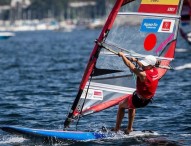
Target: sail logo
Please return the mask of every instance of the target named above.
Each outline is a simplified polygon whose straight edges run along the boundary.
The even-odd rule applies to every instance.
[[[87,90],[84,90],[81,96],[81,98],[83,98],[95,100],[103,100],[103,91],[100,90],[88,89],[88,93],[87,94]]]
[[[147,28],[153,28],[153,29],[157,27],[159,25],[156,23],[144,23],[144,26]]]
[[[171,26],[171,22],[167,21],[164,21],[162,25],[162,31],[169,31]]]
[[[163,19],[158,31],[159,32],[168,33],[172,33],[174,29],[175,21],[176,20],[170,19]]]
[[[157,19],[144,19],[142,23],[140,31],[145,32],[157,32],[159,28],[162,21],[163,20]]]
[[[159,32],[168,33],[172,33],[174,28],[175,20],[167,19],[143,19],[140,30],[142,32]]]

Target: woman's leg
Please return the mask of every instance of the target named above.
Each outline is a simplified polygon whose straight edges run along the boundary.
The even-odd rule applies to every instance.
[[[132,129],[133,125],[134,119],[136,111],[135,109],[129,109],[128,112],[128,122],[127,131],[125,131],[126,134],[131,133],[129,132],[133,131],[133,127]]]
[[[125,109],[129,108],[128,107],[127,103],[128,99],[127,97],[126,99],[119,104],[117,115],[116,121],[116,125],[114,130],[117,132],[120,128],[125,112]]]

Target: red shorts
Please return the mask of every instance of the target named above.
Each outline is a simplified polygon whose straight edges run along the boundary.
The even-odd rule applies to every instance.
[[[130,109],[132,109],[144,107],[147,105],[149,104],[147,103],[150,103],[152,99],[143,99],[139,97],[136,93],[133,93],[133,95],[128,95],[126,99],[127,101],[127,107]]]
[[[134,106],[132,101],[133,95],[128,95],[127,98],[127,103],[128,109],[135,109],[135,106]]]

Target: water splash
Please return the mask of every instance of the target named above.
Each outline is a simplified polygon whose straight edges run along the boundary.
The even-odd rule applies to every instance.
[[[181,66],[176,67],[173,69],[178,70],[191,69],[191,63],[188,63]]]
[[[15,137],[11,136],[3,136],[0,140],[0,145],[6,144],[17,143],[22,143],[27,139],[25,139],[21,137],[17,137],[13,136]]]
[[[188,52],[188,50],[184,48],[178,48],[174,51],[181,53]]]

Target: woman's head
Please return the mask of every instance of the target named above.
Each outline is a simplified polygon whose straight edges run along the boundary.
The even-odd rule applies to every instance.
[[[157,59],[152,55],[147,55],[144,59],[140,61],[144,67],[151,66],[155,66],[155,65],[157,61]]]

